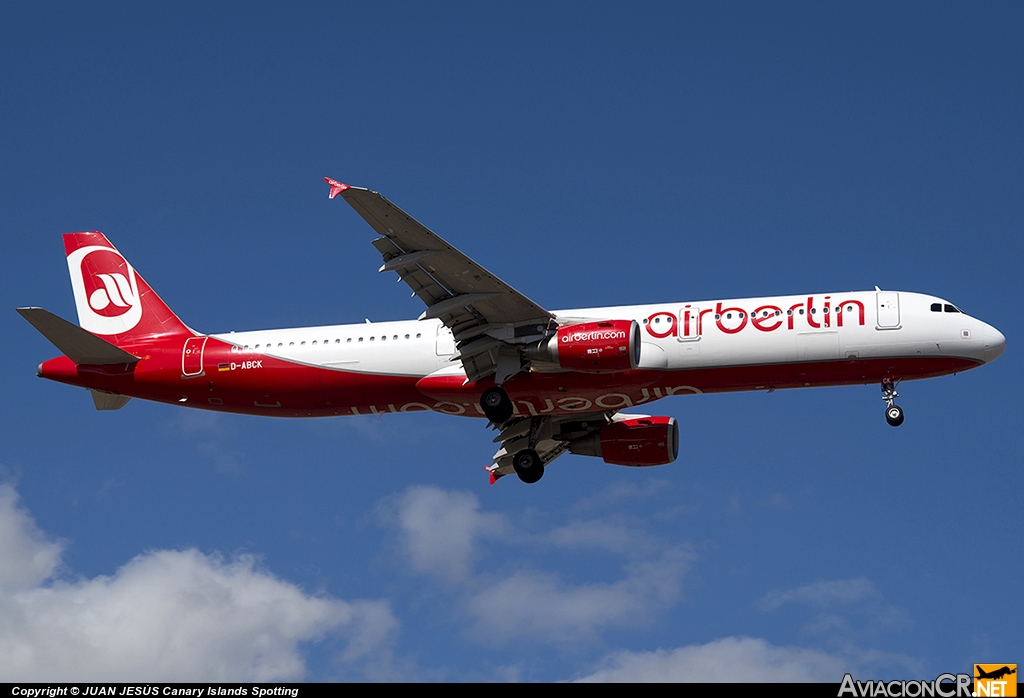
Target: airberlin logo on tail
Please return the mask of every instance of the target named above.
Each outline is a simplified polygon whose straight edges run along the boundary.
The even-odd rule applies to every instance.
[[[99,273],[95,277],[102,281],[104,287],[93,290],[88,296],[89,305],[94,311],[109,317],[124,314],[135,304],[137,299],[133,295],[128,279],[122,273]]]
[[[90,246],[76,249],[67,258],[80,324],[85,329],[100,335],[112,335],[127,332],[138,324],[142,316],[142,308],[135,271],[123,256],[112,248],[101,246]]]

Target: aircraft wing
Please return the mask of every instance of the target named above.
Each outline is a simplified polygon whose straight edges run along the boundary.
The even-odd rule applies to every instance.
[[[458,349],[457,358],[462,362],[469,380],[475,381],[496,372],[503,353],[518,371],[519,353],[515,346],[537,341],[545,337],[554,323],[553,315],[465,255],[393,204],[377,192],[349,186],[325,177],[331,188],[330,199],[340,194],[381,237],[372,242],[385,261],[379,271],[395,271],[427,307],[420,319],[437,318],[454,333]]]

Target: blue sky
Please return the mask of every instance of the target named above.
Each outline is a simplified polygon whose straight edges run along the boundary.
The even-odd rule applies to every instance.
[[[0,189],[4,362],[0,452],[0,637],[2,678],[410,680],[753,679],[929,678],[979,662],[1021,662],[1021,571],[1021,314],[1024,10],[1016,4],[681,4],[435,4],[183,5],[172,8],[128,3],[89,8],[68,3],[0,8]],[[481,422],[428,414],[301,421],[215,415],[134,401],[119,412],[97,413],[85,391],[35,379],[35,365],[56,353],[12,308],[35,304],[75,318],[60,233],[101,229],[188,324],[205,332],[412,318],[423,309],[379,267],[370,228],[340,201],[328,201],[324,175],[377,190],[548,309],[886,287],[941,295],[1005,333],[1009,348],[996,363],[961,375],[901,385],[906,424],[887,427],[877,386],[672,398],[656,406],[681,422],[681,457],[669,467],[633,470],[574,456],[561,458],[537,487],[506,480],[490,487],[484,471],[494,447]]]

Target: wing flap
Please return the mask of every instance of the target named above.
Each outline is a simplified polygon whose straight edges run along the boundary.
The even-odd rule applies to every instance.
[[[517,452],[525,448],[533,448],[545,466],[567,451],[571,442],[584,438],[599,430],[607,423],[615,418],[616,413],[612,411],[562,416],[524,417],[509,421],[493,441],[502,444],[492,458],[492,465],[487,468],[491,475],[492,482],[505,475],[515,473],[511,462]]]
[[[82,328],[42,308],[34,307],[16,308],[16,310],[60,351],[77,364],[82,365],[104,365],[127,364],[138,362],[139,358],[111,344]]]

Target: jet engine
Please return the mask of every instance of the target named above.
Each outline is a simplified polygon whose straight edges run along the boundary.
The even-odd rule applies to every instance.
[[[613,373],[635,369],[639,362],[641,345],[639,324],[633,320],[610,320],[589,322],[563,326],[551,337],[527,349],[526,354],[530,359],[553,363],[565,370],[589,373]]]
[[[569,443],[569,451],[576,454],[601,457],[606,463],[627,466],[652,466],[672,463],[677,458],[679,442],[677,421],[673,417],[656,416],[652,417],[630,417],[607,424],[596,433]]]

